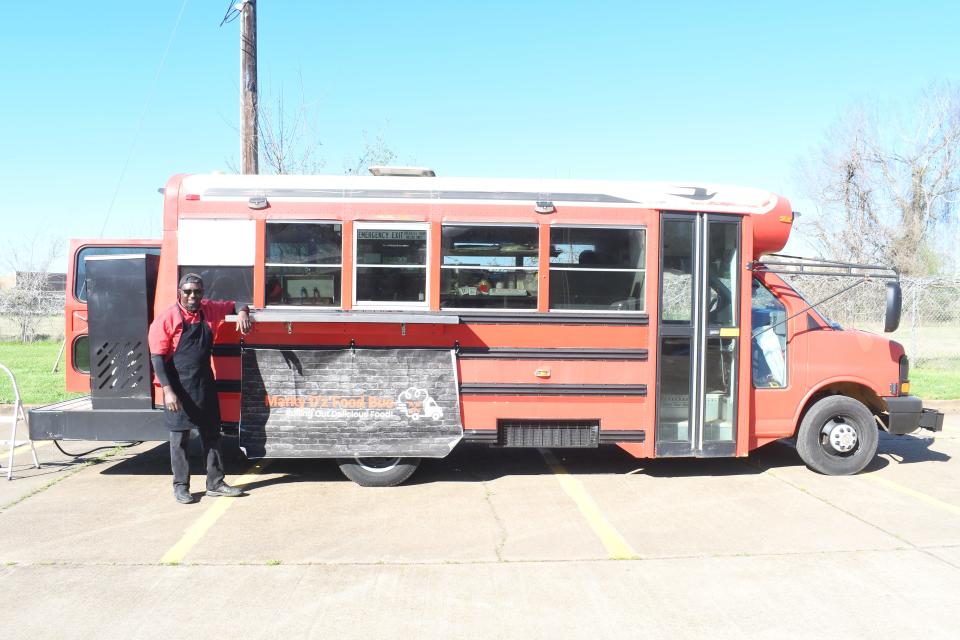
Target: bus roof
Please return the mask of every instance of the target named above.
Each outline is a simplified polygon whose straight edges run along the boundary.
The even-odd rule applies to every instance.
[[[251,196],[294,201],[344,200],[425,202],[488,203],[515,204],[519,202],[549,201],[555,204],[620,207],[725,213],[761,214],[771,212],[783,199],[771,192],[757,189],[713,184],[549,179],[531,179],[320,175],[266,175],[196,174],[182,177],[181,196],[188,195],[208,201],[248,200]]]

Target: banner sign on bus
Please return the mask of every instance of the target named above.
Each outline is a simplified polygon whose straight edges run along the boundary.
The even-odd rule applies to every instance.
[[[399,349],[314,350],[244,349],[242,357],[240,444],[248,457],[341,457],[366,456],[445,457],[463,436],[460,412],[455,353],[449,350]]]

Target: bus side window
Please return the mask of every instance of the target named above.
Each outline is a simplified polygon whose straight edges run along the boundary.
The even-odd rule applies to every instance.
[[[188,273],[196,273],[202,277],[204,285],[204,298],[212,300],[233,300],[240,304],[251,304],[253,300],[253,267],[229,266],[181,265],[178,269],[179,273],[178,279]]]
[[[537,306],[538,284],[538,227],[532,226],[444,224],[442,228],[440,308],[491,308],[535,310]]]
[[[284,305],[330,307],[340,307],[342,259],[342,224],[333,222],[292,222],[268,221],[266,225],[265,273],[266,289],[266,305]]]
[[[787,327],[785,306],[758,280],[754,278],[752,286],[752,311],[753,337],[751,343],[753,386],[757,388],[781,388],[787,386]]]
[[[551,310],[643,311],[645,295],[645,230],[641,228],[587,227],[573,227],[553,226],[550,230],[550,281],[549,306]]]

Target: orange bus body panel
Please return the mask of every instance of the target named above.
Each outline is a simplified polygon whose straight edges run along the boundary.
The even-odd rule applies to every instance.
[[[663,211],[707,212],[738,216],[742,223],[742,263],[785,246],[794,218],[788,201],[775,195],[753,201],[750,209],[738,210],[733,200],[713,204],[674,198],[669,206],[639,205],[630,201],[557,203],[553,214],[537,214],[529,202],[498,201],[495,197],[448,201],[367,198],[330,195],[270,198],[267,208],[250,208],[246,195],[212,196],[201,185],[221,182],[238,192],[257,192],[257,184],[293,184],[294,177],[176,176],[169,180],[164,191],[163,240],[91,241],[97,244],[161,246],[161,254],[154,313],[174,303],[178,274],[180,221],[195,219],[254,220],[256,245],[252,281],[253,307],[263,309],[266,301],[266,234],[268,221],[330,221],[342,224],[342,258],[339,311],[352,310],[355,259],[352,239],[356,222],[429,222],[429,286],[422,314],[441,311],[439,284],[443,224],[459,223],[532,225],[539,228],[538,306],[529,312],[550,315],[550,323],[469,320],[482,310],[442,310],[466,318],[459,324],[383,324],[291,322],[257,324],[243,343],[272,347],[374,347],[474,349],[630,350],[636,355],[620,359],[511,357],[458,358],[457,371],[461,384],[570,385],[646,385],[646,395],[519,395],[464,392],[461,397],[463,425],[467,430],[496,431],[498,420],[599,420],[602,433],[645,430],[647,440],[620,445],[635,456],[652,457],[655,453],[660,267],[660,218]],[[575,313],[563,324],[564,312],[549,310],[551,227],[555,224],[644,228],[646,282],[642,314],[610,314],[610,324],[576,324]],[[805,403],[818,388],[852,378],[842,375],[851,360],[879,350],[878,342],[830,339],[831,331],[808,332],[805,314],[789,321],[788,387],[781,389],[752,389],[750,367],[751,271],[740,270],[741,293],[736,438],[736,455],[743,455],[760,444],[792,433]],[[231,324],[218,327],[213,360],[223,420],[239,422],[240,337]],[[68,270],[67,334],[70,339],[85,331],[85,306],[72,299],[74,269]],[[765,276],[790,313],[803,307],[803,300],[774,276]],[[858,383],[878,394],[889,384],[889,368],[877,365],[875,375],[865,375]],[[67,366],[68,389],[87,390],[89,377]],[[809,367],[808,353],[829,349],[831,357]],[[649,323],[617,324],[621,317],[646,317]],[[83,242],[76,240],[71,246],[71,260]]]

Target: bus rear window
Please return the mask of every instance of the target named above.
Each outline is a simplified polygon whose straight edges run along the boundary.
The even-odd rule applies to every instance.
[[[645,279],[645,232],[641,228],[552,227],[550,233],[551,242],[550,275],[550,309],[557,310],[639,311],[644,310]]]
[[[81,248],[77,253],[76,257],[74,286],[74,297],[80,302],[87,302],[86,279],[86,271],[85,258],[100,255],[114,255],[145,254],[160,255],[160,248],[155,246],[93,246]]]

